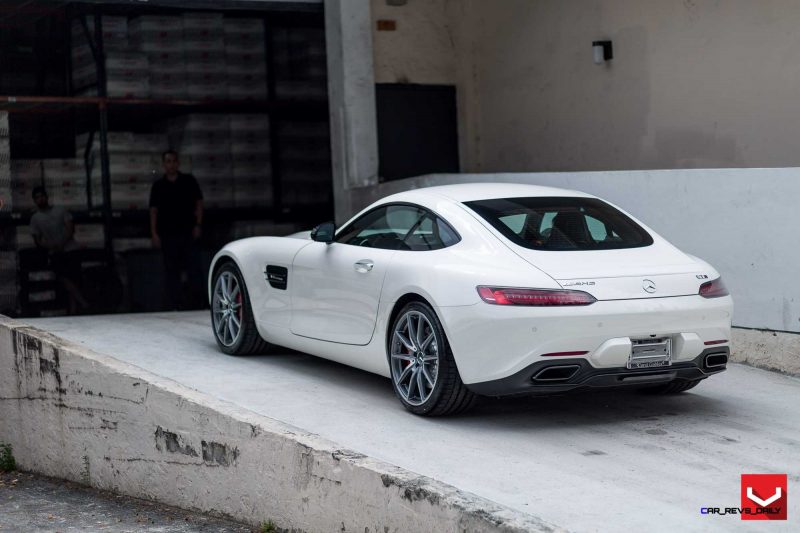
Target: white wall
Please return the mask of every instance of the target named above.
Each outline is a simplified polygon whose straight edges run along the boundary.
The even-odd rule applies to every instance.
[[[734,326],[800,332],[800,284],[796,281],[800,257],[800,213],[796,200],[800,195],[800,168],[774,169],[663,170],[659,171],[432,175],[386,183],[378,187],[353,192],[353,206],[361,207],[376,199],[401,190],[446,183],[473,182],[521,182],[575,189],[598,195],[622,207],[683,250],[707,260],[720,271],[735,299]]]
[[[486,171],[563,170],[724,167],[784,167],[800,165],[800,113],[795,112],[800,84],[800,38],[796,30],[800,15],[800,2],[793,0],[666,0],[643,2],[639,0],[502,0],[495,2],[472,1],[472,15],[482,21],[477,55],[479,101],[472,104],[480,107],[482,151],[479,167]],[[593,65],[590,54],[591,40],[611,38],[615,56],[608,66]]]

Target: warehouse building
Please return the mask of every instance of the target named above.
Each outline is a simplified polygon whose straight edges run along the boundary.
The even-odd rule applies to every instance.
[[[77,241],[103,253],[86,255],[89,265],[112,267],[114,275],[103,295],[120,293],[118,298],[100,298],[110,310],[160,310],[159,252],[150,249],[146,209],[150,182],[161,173],[159,154],[168,145],[181,153],[182,168],[197,176],[205,194],[204,258],[229,239],[259,234],[286,234],[334,217],[340,223],[374,199],[399,190],[454,181],[523,181],[583,189],[620,203],[678,245],[708,259],[724,272],[738,300],[734,325],[788,331],[800,331],[800,299],[768,283],[768,279],[790,279],[799,257],[788,246],[796,185],[798,121],[793,109],[800,69],[794,27],[800,8],[791,0],[645,3],[629,0],[558,1],[550,0],[374,0],[181,2],[164,0],[145,2],[3,2],[0,83],[3,117],[0,174],[2,233],[0,309],[28,315],[61,311],[46,270],[19,250],[31,249],[28,227],[32,186],[46,184],[54,202],[73,210]],[[97,44],[102,43],[104,61],[98,61]]]
[[[0,42],[0,152],[0,216],[3,225],[0,259],[0,310],[13,315],[36,316],[65,313],[68,299],[45,252],[35,249],[30,227],[34,187],[45,187],[51,204],[67,209],[73,217],[83,287],[90,305],[86,312],[159,310],[165,305],[161,253],[151,248],[148,206],[152,182],[163,174],[162,153],[169,148],[178,152],[182,171],[194,174],[204,195],[202,262],[207,263],[217,248],[229,240],[254,235],[288,233],[333,216],[324,25],[322,3],[282,2],[2,2]]]

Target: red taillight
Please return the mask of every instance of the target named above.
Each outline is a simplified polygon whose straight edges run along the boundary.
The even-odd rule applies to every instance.
[[[728,340],[722,339],[721,340],[717,340],[705,341],[704,344],[707,345],[716,345],[723,344],[728,342]]]
[[[576,306],[587,305],[597,302],[595,298],[586,292],[565,290],[534,289],[518,288],[499,288],[484,286],[476,287],[480,296],[484,301],[491,304],[500,305],[545,306]]]
[[[726,296],[730,294],[723,282],[721,278],[717,278],[717,279],[703,283],[700,287],[699,291],[699,295],[706,298],[713,298]]]

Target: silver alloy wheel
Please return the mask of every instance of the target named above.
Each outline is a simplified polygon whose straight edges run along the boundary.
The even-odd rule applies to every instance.
[[[418,406],[426,402],[430,397],[435,387],[438,375],[439,361],[439,345],[435,331],[429,320],[421,312],[411,310],[404,314],[397,322],[393,333],[390,350],[392,377],[398,391],[405,401],[414,406]]]
[[[224,271],[218,277],[215,286],[212,301],[213,326],[218,339],[225,346],[232,346],[237,340],[241,332],[242,314],[242,297],[240,285],[236,277],[232,272]]]

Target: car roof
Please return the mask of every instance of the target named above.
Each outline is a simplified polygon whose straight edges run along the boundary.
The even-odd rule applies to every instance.
[[[398,193],[383,199],[382,203],[386,201],[415,201],[420,195],[433,194],[445,197],[453,201],[462,202],[491,199],[525,197],[592,197],[592,195],[577,191],[552,187],[514,183],[497,183],[486,182],[482,183],[468,183],[436,186],[420,188]]]

